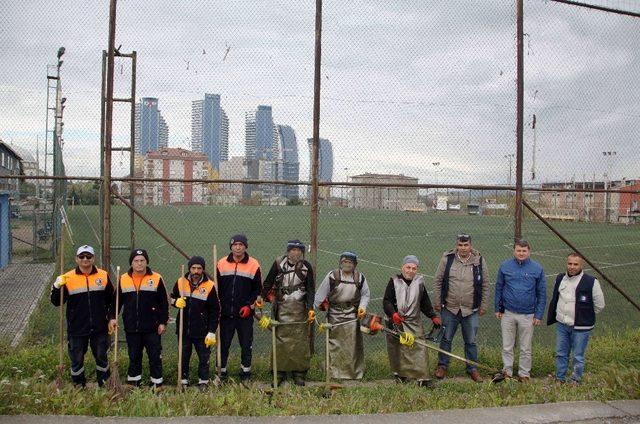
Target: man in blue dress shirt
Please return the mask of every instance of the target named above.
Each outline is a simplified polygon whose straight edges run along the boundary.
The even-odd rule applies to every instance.
[[[513,376],[514,346],[518,335],[520,349],[518,379],[523,382],[529,382],[532,360],[532,339],[534,326],[540,325],[546,305],[546,280],[543,267],[537,262],[530,259],[531,248],[527,240],[518,240],[514,246],[514,257],[503,262],[498,269],[495,293],[495,315],[501,322],[503,348],[502,352],[503,368],[502,372],[505,377],[509,378]]]

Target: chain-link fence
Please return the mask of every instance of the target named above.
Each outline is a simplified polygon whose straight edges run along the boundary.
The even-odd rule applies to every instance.
[[[41,234],[55,240],[56,219],[64,209],[75,242],[102,246],[105,219],[111,224],[110,263],[126,269],[131,246],[147,248],[153,266],[171,287],[186,259],[171,243],[188,254],[205,256],[211,269],[213,244],[223,256],[230,235],[243,231],[249,238],[249,253],[261,262],[264,276],[289,239],[299,238],[312,244],[308,256],[316,262],[317,284],[337,263],[341,251],[354,250],[373,292],[369,312],[381,313],[384,289],[406,254],[417,254],[432,295],[432,281],[441,253],[454,247],[456,233],[468,232],[485,259],[491,280],[491,307],[498,264],[511,256],[516,223],[517,193],[634,299],[640,298],[638,284],[640,157],[637,149],[640,88],[639,18],[555,1],[529,0],[524,3],[522,125],[522,163],[518,159],[518,1],[323,2],[320,79],[314,82],[314,8],[309,4],[278,1],[208,2],[143,2],[119,4],[115,45],[112,149],[105,149],[106,56],[104,52],[109,10],[84,4],[46,5],[13,4],[5,18],[11,39],[26,53],[5,64],[8,78],[0,90],[1,138],[45,155],[57,151],[52,175],[73,175],[81,179],[53,181],[59,195],[16,193],[14,204],[36,198],[40,207],[24,207],[12,230],[15,254],[37,258],[39,249],[50,250]],[[526,209],[521,232],[533,245],[533,258],[544,266],[550,286],[564,267],[569,247]],[[68,108],[46,127],[66,125],[63,145],[35,143],[44,123],[44,68],[60,43],[66,47],[56,68],[65,90],[53,94]],[[637,324],[637,310],[601,278],[607,304],[596,330],[608,332]],[[479,346],[500,347],[500,330],[491,308],[480,321]],[[112,158],[112,209],[106,216],[103,199],[105,150]],[[35,48],[28,49],[21,35],[35,15],[43,35]],[[313,163],[313,99],[320,101],[318,161]],[[635,1],[593,1],[588,4],[640,13]],[[535,343],[550,345],[554,339],[551,328],[541,327],[535,331]],[[383,352],[384,339],[366,338],[366,352]],[[256,349],[263,352],[270,345],[266,335],[256,338]],[[122,195],[159,233],[117,198]],[[318,196],[313,198],[314,168],[317,172]],[[176,342],[172,335],[164,337],[167,350]],[[81,21],[86,35],[75,37]],[[522,187],[516,186],[521,165]]]

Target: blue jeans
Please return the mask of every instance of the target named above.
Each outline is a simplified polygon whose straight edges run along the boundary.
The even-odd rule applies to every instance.
[[[573,326],[568,326],[561,323],[556,323],[556,378],[561,381],[564,381],[568,369],[569,357],[572,352],[573,359],[573,374],[570,378],[578,383],[581,379],[584,371],[585,357],[585,353],[591,332],[591,330],[574,330]]]
[[[444,333],[440,344],[440,348],[449,352],[451,351],[452,342],[459,324],[461,325],[463,338],[465,346],[465,355],[466,359],[476,362],[478,357],[476,342],[476,336],[479,324],[478,312],[474,312],[470,315],[463,317],[460,311],[456,314],[451,313],[448,309],[443,308],[441,313],[442,321],[444,327]],[[447,368],[450,359],[447,355],[440,353],[439,356],[438,365]],[[468,373],[472,372],[477,367],[467,364],[466,368]]]

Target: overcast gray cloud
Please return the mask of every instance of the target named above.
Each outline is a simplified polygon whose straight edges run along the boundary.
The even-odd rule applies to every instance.
[[[515,152],[515,12],[511,1],[362,1],[324,2],[322,135],[334,142],[336,179],[362,172],[402,172],[428,182],[435,180],[433,162],[441,162],[439,180],[454,183],[507,183],[508,163],[503,155]],[[190,104],[207,92],[219,93],[230,120],[231,154],[238,155],[244,151],[244,113],[263,103],[272,105],[275,122],[294,126],[299,142],[303,178],[308,174],[307,138],[312,134],[314,2],[253,0],[172,2],[120,0],[116,45],[123,44],[123,51],[139,51],[137,95],[156,97],[170,128],[170,145],[186,148],[190,134]],[[640,21],[538,0],[526,0],[525,13],[526,120],[535,112],[538,118],[538,181],[600,176],[607,170],[601,151],[616,150],[613,177],[640,177],[638,148],[640,108]],[[101,51],[106,46],[108,1],[46,2],[4,0],[0,17],[0,137],[34,147],[36,135],[44,136],[45,64],[53,62],[57,48],[64,44],[63,88],[68,101],[65,116],[65,154],[68,174],[98,174]],[[127,109],[118,105],[114,122],[115,144],[125,143],[129,131]],[[116,91],[125,97],[129,87],[127,61],[116,63]],[[530,169],[532,134],[531,128],[526,130],[525,170]],[[114,161],[117,175],[125,172],[127,162],[117,154]],[[620,0],[614,6],[634,7]]]

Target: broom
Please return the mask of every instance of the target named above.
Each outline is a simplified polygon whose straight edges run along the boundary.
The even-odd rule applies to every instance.
[[[119,301],[120,273],[120,266],[116,266],[116,286],[115,290],[116,294],[115,309],[115,315],[116,327],[114,333],[114,352],[113,361],[111,365],[111,373],[106,383],[107,388],[119,394],[123,393],[123,388],[120,380],[118,366],[118,329]]]
[[[221,384],[222,380],[221,355],[220,325],[219,321],[216,330],[216,351],[217,377],[213,384],[217,386]],[[214,285],[219,297],[217,274],[217,246],[215,243],[213,246],[213,264],[215,268],[213,272]]]
[[[64,285],[60,287],[59,320],[59,362],[57,368],[57,376],[55,382],[56,388],[61,389],[63,386],[64,362],[63,350],[64,352],[64,306],[63,308],[64,300]],[[61,234],[59,249],[60,271],[60,278],[64,279],[64,230]],[[63,229],[64,227],[64,221],[62,221]]]
[[[179,321],[180,323],[178,333],[178,362],[177,366],[178,370],[177,386],[178,390],[182,390],[183,387],[182,382],[182,357],[183,335],[183,319],[184,315],[183,312],[183,308],[179,308]],[[178,280],[178,286],[180,297],[181,299],[183,296],[181,280],[184,277],[184,265],[181,265],[180,277]]]

